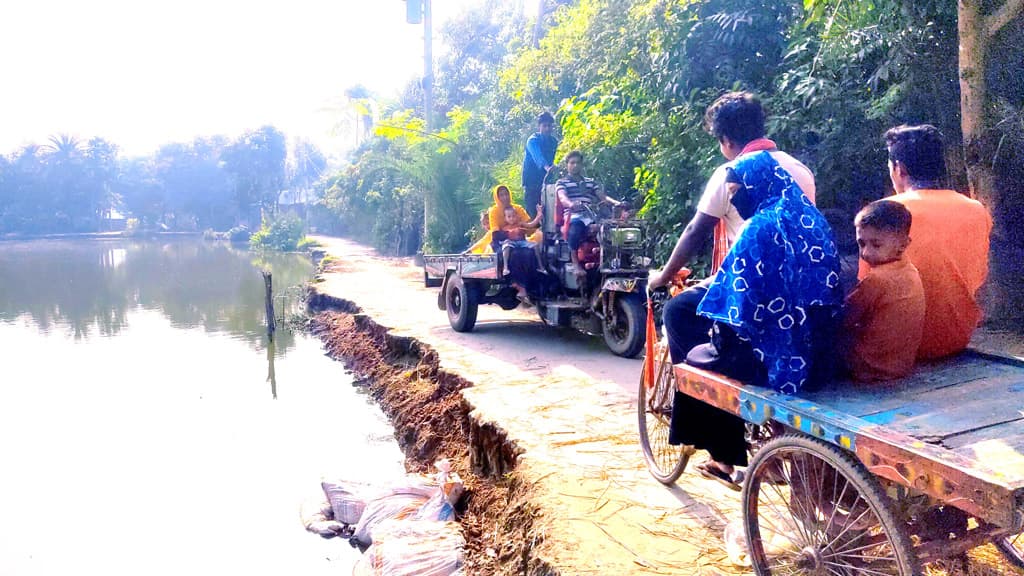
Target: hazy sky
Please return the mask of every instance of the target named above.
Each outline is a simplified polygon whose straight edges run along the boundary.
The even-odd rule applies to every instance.
[[[405,2],[396,0],[5,0],[0,21],[0,54],[4,63],[0,77],[0,154],[7,154],[26,142],[44,143],[51,134],[68,133],[84,138],[101,135],[119,145],[126,154],[147,154],[165,141],[188,141],[198,135],[224,134],[232,136],[270,122],[290,136],[306,136],[335,153],[350,139],[330,132],[340,119],[336,110],[346,88],[360,82],[381,95],[394,96],[407,81],[422,74],[422,26],[405,24]],[[434,0],[435,36],[440,23],[482,0]]]

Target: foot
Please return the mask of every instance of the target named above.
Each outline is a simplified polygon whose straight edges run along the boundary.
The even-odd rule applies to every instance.
[[[716,481],[730,489],[739,492],[742,488],[740,482],[743,479],[738,479],[733,476],[735,471],[732,466],[722,465],[710,460],[696,466],[698,471],[703,477]]]
[[[525,291],[517,293],[516,297],[524,307],[528,308],[533,306],[532,302],[529,298]]]

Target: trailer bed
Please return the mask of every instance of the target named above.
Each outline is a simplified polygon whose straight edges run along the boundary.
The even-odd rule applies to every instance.
[[[1024,361],[967,351],[957,357],[919,367],[912,376],[892,382],[872,384],[838,381],[815,391],[792,396],[753,386],[683,364],[674,366],[678,391],[738,415],[755,425],[775,421],[850,450],[875,475],[922,492],[1000,526],[1020,530],[1024,521],[1021,511],[1024,506]]]

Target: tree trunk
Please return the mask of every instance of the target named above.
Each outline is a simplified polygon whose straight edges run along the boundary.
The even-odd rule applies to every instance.
[[[991,208],[994,192],[994,177],[988,157],[984,150],[987,117],[986,110],[987,88],[985,74],[988,39],[981,10],[981,0],[958,0],[959,17],[958,21],[959,43],[959,75],[961,95],[961,122],[963,135],[965,160],[972,194]]]
[[[547,0],[538,0],[537,18],[535,22],[532,38],[532,46],[535,48],[539,47],[539,43],[544,33],[544,20],[546,16],[547,8]]]
[[[965,162],[971,194],[986,206],[993,218],[990,257],[990,274],[984,301],[988,319],[998,324],[1014,325],[1024,317],[1024,279],[1019,273],[1019,263],[1024,255],[1024,243],[1014,232],[1024,211],[1018,188],[1011,183],[999,182],[994,165],[999,145],[998,136],[994,129],[986,79],[987,57],[991,48],[993,36],[1021,12],[1022,0],[1008,0],[989,16],[982,12],[982,0],[958,0],[959,70],[961,97],[961,118]]]

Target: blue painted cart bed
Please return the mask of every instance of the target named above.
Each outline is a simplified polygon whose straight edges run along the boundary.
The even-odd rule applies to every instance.
[[[639,411],[645,455],[654,475],[661,480],[676,480],[658,469],[657,449],[680,455],[682,468],[690,451],[666,445],[651,447],[653,427],[667,426],[669,395],[658,389],[666,386],[742,418],[751,430],[771,430],[770,438],[756,443],[743,488],[745,522],[756,574],[817,574],[828,575],[919,574],[922,564],[944,557],[954,557],[980,544],[994,542],[1013,564],[1024,568],[1024,538],[1016,542],[1024,527],[1024,361],[970,351],[951,359],[922,366],[909,378],[881,384],[864,384],[842,381],[793,397],[683,364],[669,367],[664,347],[659,347],[655,382],[641,381]],[[891,565],[872,556],[840,561],[834,555],[836,544],[831,543],[837,516],[853,522],[857,508],[843,512],[839,501],[850,498],[837,487],[858,485],[867,503],[876,494],[873,514],[881,528],[860,543],[873,541],[893,552]],[[787,503],[788,509],[800,508],[789,522],[799,527],[800,550],[777,554],[790,564],[774,565],[756,518],[759,500],[772,499],[772,489]],[[811,499],[808,484],[813,480],[817,494]],[[857,532],[847,526],[845,537]]]

